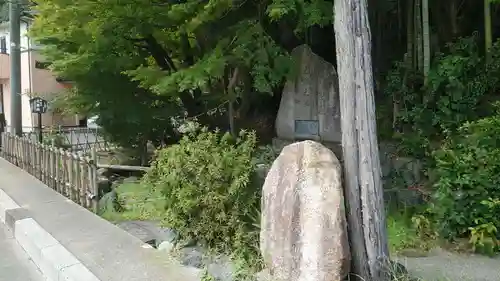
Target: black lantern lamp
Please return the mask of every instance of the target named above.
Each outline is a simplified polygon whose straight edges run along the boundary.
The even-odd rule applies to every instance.
[[[46,112],[48,108],[48,102],[45,100],[39,97],[35,97],[29,100],[31,111],[32,113],[36,113],[38,116],[38,132],[39,142],[41,143],[43,142],[42,127],[42,114],[46,113]]]

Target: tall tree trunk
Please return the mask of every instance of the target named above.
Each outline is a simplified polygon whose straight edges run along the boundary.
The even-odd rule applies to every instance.
[[[404,26],[402,2],[405,0],[398,0],[397,3],[397,8],[398,26],[398,43],[402,45],[403,43],[404,45],[403,38],[403,28]]]
[[[406,40],[407,48],[405,56],[404,55],[405,71],[402,87],[406,87],[408,72],[416,68],[414,49],[415,42],[414,13],[414,0],[406,0]],[[392,126],[395,133],[399,131],[397,124],[400,108],[401,93],[394,93],[393,98],[393,112]]]
[[[423,56],[423,64],[424,84],[428,83],[427,82],[428,75],[430,68],[430,42],[429,19],[429,11],[428,0],[422,0],[422,22]]]
[[[335,0],[334,21],[340,99],[342,140],[345,180],[345,189],[353,270],[353,276],[365,281],[386,280],[384,266],[389,256],[388,250],[381,173],[376,128],[375,107],[371,53],[371,36],[368,17],[366,0]]]
[[[484,0],[484,27],[485,45],[486,61],[490,61],[491,56],[490,55],[490,51],[492,44],[492,36],[491,15],[491,11],[490,6],[491,8],[490,0]]]
[[[421,6],[421,0],[415,0],[414,15],[415,13],[414,20],[415,33],[416,53],[416,69],[420,71],[424,70],[423,69],[423,52],[422,31],[422,27]]]
[[[412,68],[415,67],[414,60],[414,15],[413,11],[414,5],[414,1],[412,0],[407,0],[407,53],[407,59],[409,63],[409,64]]]
[[[457,4],[457,0],[451,0],[449,5],[449,9],[450,23],[451,31],[453,38],[454,39],[458,37],[460,32],[459,31],[458,16],[458,12],[459,8]]]
[[[249,113],[250,108],[252,99],[252,79],[253,79],[250,72],[248,68],[244,67],[239,67],[242,78],[243,87],[241,95],[241,105],[238,110],[239,114],[239,118],[243,118],[242,119],[246,118],[248,113]]]
[[[223,80],[226,80],[224,84],[226,89],[225,90],[227,96],[228,102],[228,112],[229,130],[232,136],[236,138],[236,132],[234,120],[235,113],[234,108],[234,101],[236,97],[236,95],[234,89],[239,78],[239,68],[237,68],[231,73],[228,69],[228,75],[225,75],[226,78]],[[228,79],[228,78],[230,74],[230,79]]]
[[[228,117],[230,133],[233,137],[236,137],[236,132],[234,118],[235,113],[234,110],[234,103],[232,99],[228,101]]]

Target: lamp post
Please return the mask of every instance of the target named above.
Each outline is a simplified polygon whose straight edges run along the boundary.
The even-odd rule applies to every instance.
[[[36,113],[38,117],[38,127],[37,125],[38,133],[38,138],[40,143],[44,142],[43,141],[42,126],[42,114],[46,113],[48,106],[48,102],[40,97],[36,97],[29,100],[31,111],[32,113]]]

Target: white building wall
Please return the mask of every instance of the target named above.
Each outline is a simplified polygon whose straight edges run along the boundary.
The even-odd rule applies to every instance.
[[[30,62],[30,58],[32,55],[30,49],[30,41],[27,35],[28,26],[26,22],[21,22],[21,42],[21,73],[22,117],[22,126],[29,130],[36,125],[32,123],[34,120],[30,111],[29,100],[31,98],[32,88],[31,82],[32,80],[32,71]],[[10,87],[10,79],[4,85],[4,104],[6,121],[8,126],[10,126],[10,94],[11,96]],[[0,26],[0,37],[5,36],[7,44],[7,53],[10,54],[10,36],[8,23],[5,23]]]

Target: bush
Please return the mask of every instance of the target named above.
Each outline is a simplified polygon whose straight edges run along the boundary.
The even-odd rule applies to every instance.
[[[53,145],[58,148],[68,149],[72,147],[70,143],[69,145],[64,135],[61,133],[52,130],[47,134],[45,134],[43,140],[43,144],[48,145]]]
[[[237,139],[232,138],[229,134],[223,134],[202,129],[198,134],[191,133],[184,136],[180,143],[160,150],[152,164],[152,170],[145,176],[144,181],[154,189],[161,192],[165,201],[163,219],[168,226],[177,230],[183,239],[195,239],[212,249],[224,252],[230,252],[244,255],[246,259],[257,257],[258,249],[258,229],[255,223],[256,214],[260,207],[260,197],[261,187],[254,184],[255,168],[255,162],[252,158],[256,151],[256,139],[255,134],[242,131]]]
[[[445,53],[439,53],[435,54],[429,73],[427,84],[424,85],[422,75],[418,73],[408,64],[402,62],[396,63],[393,69],[387,74],[386,81],[385,95],[388,99],[386,107],[394,108],[393,99],[398,100],[397,125],[400,134],[394,135],[400,138],[402,150],[405,154],[424,160],[430,159],[430,152],[449,134],[454,134],[465,121],[474,121],[489,116],[493,113],[490,101],[497,99],[500,88],[500,48],[500,41],[496,42],[491,49],[492,59],[488,64],[481,55],[478,43],[478,36],[473,36],[459,39],[455,42],[448,44]],[[379,124],[385,124],[385,135],[393,135],[392,123],[387,120],[379,120]],[[385,113],[384,118],[392,115]]]
[[[459,129],[459,137],[448,140],[441,150],[435,152],[437,182],[435,184],[436,189],[432,206],[442,235],[448,238],[469,237],[473,245],[480,245],[486,239],[495,239],[498,234],[497,230],[500,226],[500,204],[498,204],[500,197],[500,112],[496,115],[466,124]]]

